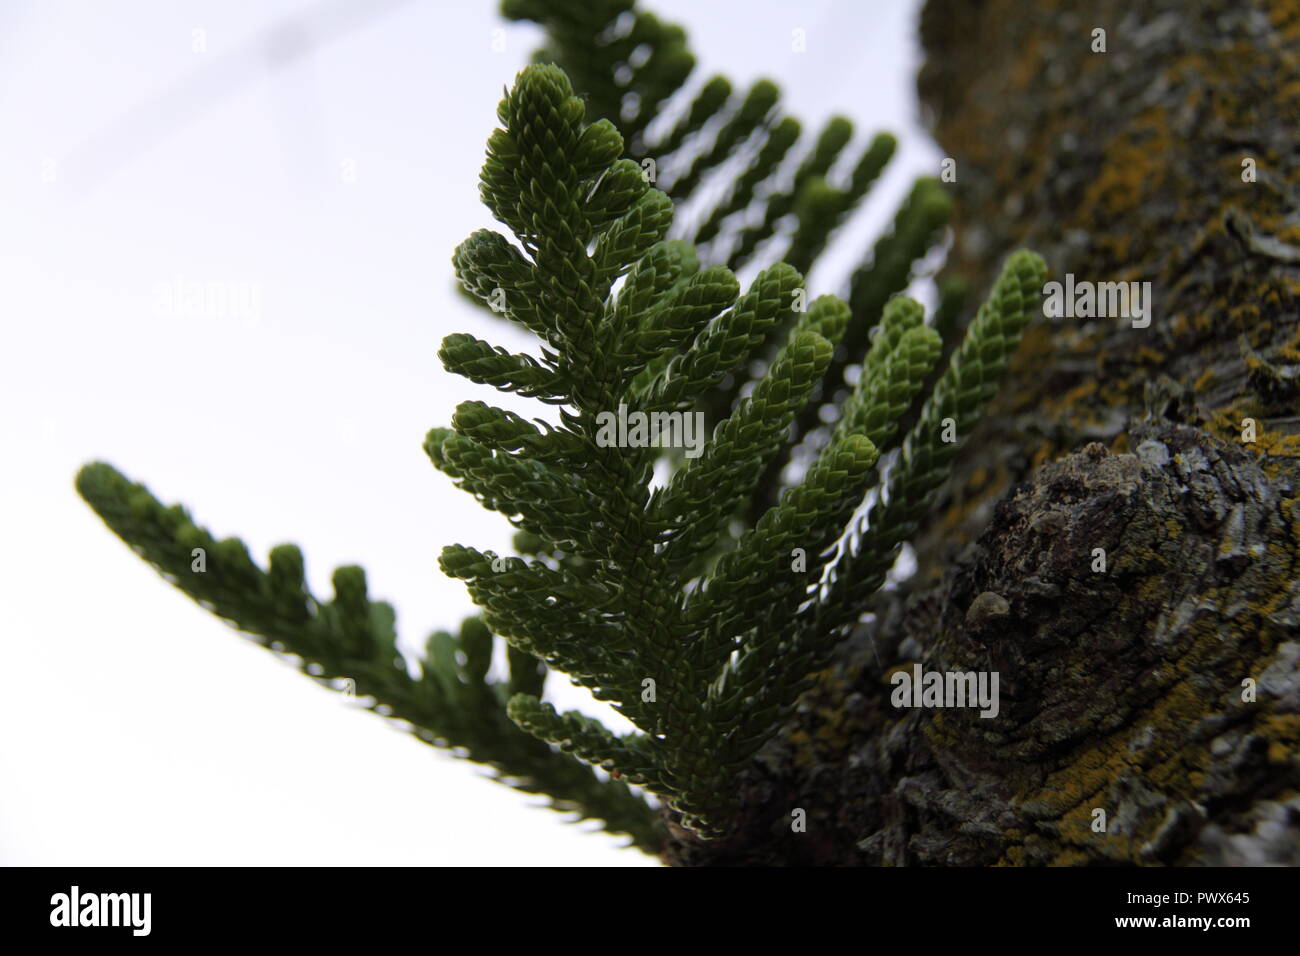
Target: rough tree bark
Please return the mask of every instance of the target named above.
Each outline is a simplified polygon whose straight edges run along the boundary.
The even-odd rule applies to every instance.
[[[934,135],[957,166],[958,221],[948,269],[985,283],[1008,251],[1021,244],[1043,253],[1057,279],[1152,282],[1155,309],[1145,330],[1116,319],[1042,319],[1031,328],[995,407],[964,449],[957,474],[917,543],[919,574],[875,601],[875,618],[845,643],[790,727],[738,782],[748,823],[727,840],[702,842],[676,828],[664,859],[677,864],[1016,865],[1300,863],[1300,458],[1298,298],[1300,289],[1300,3],[1277,0],[1040,0],[929,0],[921,23],[927,63],[918,82]],[[986,670],[1000,673],[1001,713],[984,720],[974,710],[894,709],[889,674],[916,661],[928,670]],[[791,832],[792,809],[806,810],[807,832]],[[1106,53],[1092,52],[1095,27],[1106,30]],[[1094,548],[1105,548],[1106,572],[1092,571]],[[1245,418],[1256,421],[1257,441],[1242,441]],[[1244,159],[1254,160],[1255,182],[1243,181]],[[1256,700],[1242,700],[1247,677],[1256,683]],[[1105,832],[1094,831],[1097,808],[1105,811]]]

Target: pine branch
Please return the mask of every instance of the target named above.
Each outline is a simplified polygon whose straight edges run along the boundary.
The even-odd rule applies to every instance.
[[[879,453],[898,440],[898,423],[922,388],[943,346],[916,302],[897,297],[884,306],[879,332],[861,359],[863,372],[831,436],[803,477],[726,549],[721,532],[743,515],[765,466],[781,451],[793,422],[806,412],[857,318],[846,303],[827,295],[802,310],[803,278],[785,262],[763,271],[744,294],[725,267],[697,268],[698,258],[682,243],[664,241],[673,208],[659,189],[622,180],[619,203],[582,201],[603,178],[621,175],[608,126],[594,138],[565,74],[543,64],[523,70],[497,111],[504,125],[491,134],[483,176],[485,201],[523,249],[518,262],[505,253],[454,259],[467,286],[482,287],[481,273],[505,260],[544,308],[505,314],[552,345],[539,363],[556,377],[552,397],[565,397],[558,430],[475,402],[459,407],[451,430],[435,429],[426,443],[433,463],[486,506],[505,514],[537,544],[547,542],[554,563],[505,558],[459,545],[444,549],[443,570],[466,581],[488,624],[521,652],[535,655],[616,706],[641,732],[619,738],[580,713],[562,714],[528,694],[514,697],[508,713],[525,731],[659,794],[687,825],[706,835],[724,834],[731,819],[735,777],[788,716],[809,679],[862,606],[855,565],[884,566],[952,462],[927,429],[951,412],[962,429],[973,424],[1032,310],[1040,260],[1020,253],[1011,262],[908,438],[883,491],[888,510],[869,552],[837,549],[866,490],[876,483]],[[730,374],[746,365],[783,328],[787,334],[749,391],[699,444],[674,457],[647,423],[678,424],[677,445],[687,444],[686,425]],[[508,237],[477,234],[475,248],[512,249]],[[668,459],[671,474],[665,486],[651,488],[655,460]],[[863,188],[880,162],[860,162],[856,188]],[[616,293],[609,277],[628,276]],[[841,590],[823,593],[824,577]]]
[[[77,490],[112,530],[173,585],[253,640],[291,661],[321,685],[355,694],[370,710],[407,723],[415,736],[432,746],[464,753],[467,759],[490,766],[495,778],[523,792],[545,795],[554,809],[601,821],[610,832],[630,835],[634,844],[648,853],[658,852],[663,836],[654,811],[621,781],[601,781],[587,767],[518,729],[506,716],[506,701],[513,692],[540,693],[544,672],[533,657],[511,656],[511,682],[504,686],[486,679],[493,642],[491,631],[477,618],[466,618],[458,636],[438,631],[429,638],[421,677],[412,679],[396,646],[395,615],[390,604],[369,599],[365,574],[359,567],[341,567],[333,575],[335,598],[325,602],[307,592],[301,551],[291,544],[273,547],[267,568],[258,568],[239,539],[218,540],[192,522],[184,507],[163,505],[142,485],[131,482],[106,463],[83,466],[77,477]]]

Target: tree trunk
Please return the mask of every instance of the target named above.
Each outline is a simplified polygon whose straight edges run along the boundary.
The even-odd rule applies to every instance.
[[[846,642],[786,731],[738,783],[748,823],[728,840],[700,841],[676,828],[665,859],[680,864],[982,865],[1300,863],[1300,509],[1297,505],[1300,253],[1300,4],[1278,0],[1085,0],[929,0],[921,24],[927,62],[918,84],[938,143],[956,162],[957,233],[947,269],[980,285],[1018,245],[1043,253],[1056,280],[1151,282],[1150,325],[1114,318],[1044,318],[1032,325],[994,407],[965,445],[956,474],[916,543],[920,572],[902,588],[877,595],[870,622]],[[973,709],[895,708],[890,675],[917,663],[928,671],[998,672],[1001,710],[991,719]]]

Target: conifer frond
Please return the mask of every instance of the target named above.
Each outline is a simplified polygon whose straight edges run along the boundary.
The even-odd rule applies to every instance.
[[[412,678],[396,645],[395,614],[390,604],[369,598],[364,570],[354,566],[341,567],[333,573],[334,598],[327,602],[308,593],[302,552],[288,543],[271,549],[267,568],[256,566],[242,541],[232,538],[217,541],[179,506],[164,506],[142,485],[130,481],[106,463],[84,465],[77,477],[77,490],[113,531],[171,583],[245,635],[291,661],[321,685],[346,692],[377,713],[408,724],[412,733],[427,744],[462,753],[470,760],[489,766],[496,778],[523,792],[544,795],[554,809],[602,821],[605,830],[630,836],[634,844],[649,853],[658,852],[663,833],[655,811],[622,781],[600,779],[586,766],[519,729],[506,715],[508,701],[515,693],[540,694],[546,672],[535,656],[511,652],[508,684],[487,679],[494,637],[480,618],[466,618],[456,636],[439,630],[428,638],[420,678]]]
[[[685,214],[679,214],[672,234],[699,247],[700,262],[739,271],[761,254],[767,262],[783,262],[807,276],[867,194],[896,151],[896,140],[882,132],[854,147],[854,126],[846,117],[832,117],[809,143],[800,143],[804,124],[782,112],[779,86],[765,78],[738,92],[725,77],[712,77],[690,98],[683,89],[696,64],[682,30],[638,8],[633,0],[503,0],[503,16],[540,23],[547,40],[534,59],[561,66],[584,101],[588,121],[610,120],[625,136],[621,154],[628,159],[610,177],[619,181],[641,174],[663,188]],[[755,485],[748,513],[752,520],[777,503],[783,487],[781,475],[794,459],[796,449],[819,429],[821,408],[834,402],[851,387],[844,379],[853,359],[866,349],[887,300],[906,289],[920,263],[943,237],[952,204],[937,180],[920,179],[902,203],[892,225],[848,279],[843,293],[851,312],[841,348],[824,371],[814,401],[803,408]],[[699,401],[713,419],[723,418],[755,384],[753,377],[743,367],[718,377]],[[768,364],[784,341],[788,327],[777,324],[753,350]],[[943,314],[941,330],[954,332],[960,316]],[[959,314],[965,298],[949,296],[946,311]]]
[[[590,140],[580,100],[559,68],[536,64],[522,72],[497,111],[505,126],[492,132],[482,182],[500,184],[484,197],[524,253],[514,260],[510,237],[478,233],[468,241],[491,257],[459,251],[453,259],[467,287],[480,289],[483,262],[506,263],[546,308],[505,314],[549,343],[539,364],[556,377],[552,398],[566,396],[558,429],[544,428],[477,402],[459,407],[451,430],[434,429],[427,443],[433,464],[526,532],[559,548],[551,562],[504,558],[456,544],[443,550],[443,570],[466,581],[492,629],[613,703],[641,732],[618,738],[584,715],[562,714],[527,693],[513,698],[509,712],[523,730],[659,794],[687,825],[706,835],[725,833],[732,818],[735,777],[778,728],[868,595],[854,578],[887,567],[951,463],[952,449],[939,434],[951,416],[959,430],[972,426],[1029,316],[1042,275],[1041,261],[1027,252],[1015,254],[906,439],[869,528],[870,548],[836,548],[866,491],[876,482],[879,454],[898,440],[898,425],[937,362],[943,344],[913,300],[897,297],[886,302],[875,340],[856,343],[862,374],[827,442],[803,477],[720,554],[720,532],[742,515],[797,418],[814,403],[814,392],[855,328],[851,306],[830,295],[801,308],[803,277],[786,262],[764,269],[744,293],[725,266],[693,271],[698,260],[681,242],[665,242],[673,206],[652,184],[621,183],[618,203],[603,201],[597,215],[576,199],[621,168],[608,126],[599,135],[608,165],[601,170],[574,145]],[[690,447],[685,425],[726,377],[756,358],[766,359],[747,396],[700,431],[701,441]],[[683,423],[675,443],[647,433],[654,421]],[[652,488],[652,464],[667,455],[673,472],[664,486]],[[879,248],[881,277],[891,269],[893,239]],[[909,211],[897,230],[909,236],[920,230]],[[620,291],[611,291],[610,276],[628,276]]]

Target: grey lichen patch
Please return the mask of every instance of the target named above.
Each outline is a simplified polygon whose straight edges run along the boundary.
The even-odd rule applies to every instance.
[[[1280,646],[1275,658],[1258,678],[1259,690],[1268,698],[1277,701],[1275,709],[1277,713],[1291,713],[1300,701],[1300,642],[1288,641]]]
[[[1156,468],[1162,468],[1167,465],[1170,460],[1168,448],[1163,444],[1157,441],[1147,440],[1138,445],[1135,451],[1137,455],[1143,462]]]
[[[1202,836],[1202,842],[1206,849],[1205,864],[1213,866],[1262,866],[1271,865],[1294,866],[1300,865],[1300,797],[1292,797],[1282,802],[1268,801],[1253,808],[1243,821],[1248,828],[1243,832],[1231,832],[1218,824],[1207,827]]]

